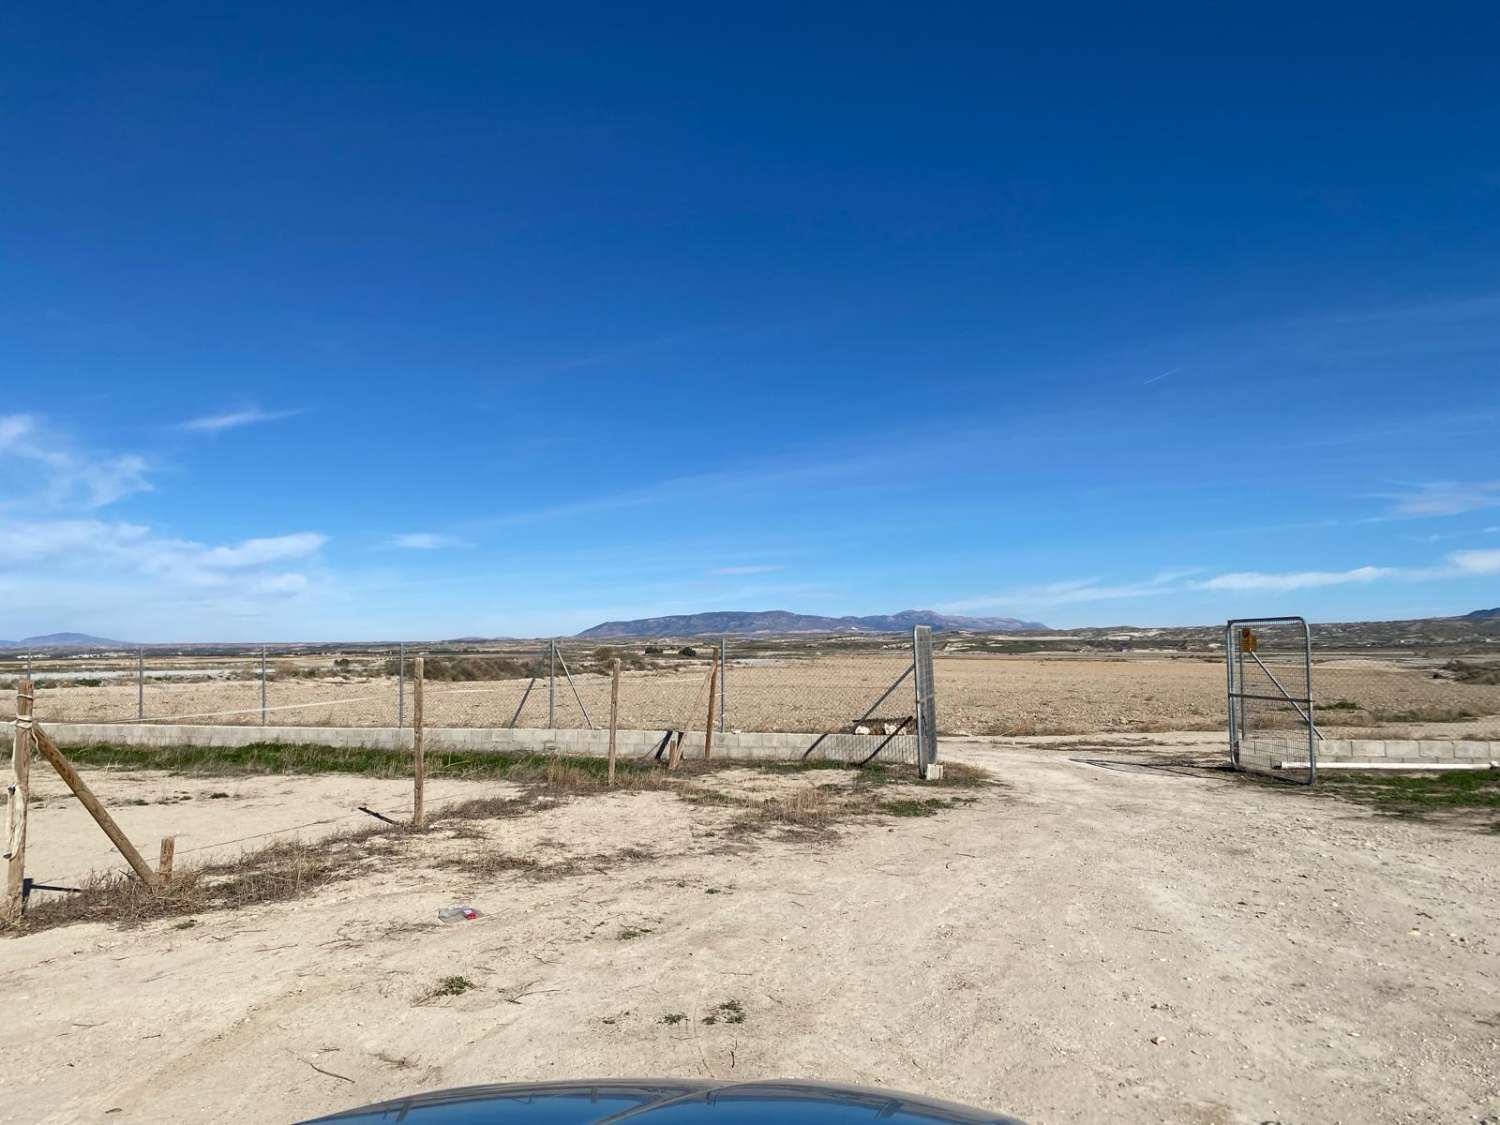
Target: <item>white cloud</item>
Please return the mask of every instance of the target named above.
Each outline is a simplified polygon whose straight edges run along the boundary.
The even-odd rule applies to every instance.
[[[255,580],[250,587],[251,593],[262,596],[287,596],[302,593],[307,590],[310,584],[308,577],[301,573],[281,573],[266,575]]]
[[[707,573],[712,576],[744,576],[779,572],[785,570],[785,566],[778,564],[758,564],[756,565],[748,565],[728,566],[710,569]]]
[[[1304,589],[1329,587],[1354,583],[1366,583],[1398,575],[1402,572],[1396,568],[1363,566],[1343,571],[1308,571],[1285,573],[1243,572],[1224,574],[1196,584],[1195,588],[1204,590],[1237,591],[1259,590],[1285,592]]]
[[[420,550],[438,550],[471,546],[467,542],[457,537],[440,533],[417,532],[394,535],[387,542],[387,546],[401,549]]]
[[[300,532],[276,537],[249,539],[232,546],[219,546],[204,550],[200,557],[201,564],[212,569],[244,569],[293,558],[302,558],[316,553],[327,541],[325,536],[311,532]]]
[[[1398,493],[1381,494],[1380,498],[1392,502],[1385,518],[1417,518],[1451,516],[1500,506],[1500,481],[1472,482],[1441,481],[1419,484]]]
[[[1342,571],[1312,571],[1285,573],[1250,572],[1223,575],[1195,585],[1197,589],[1238,591],[1253,590],[1286,591],[1393,580],[1411,582],[1439,581],[1500,574],[1500,549],[1456,551],[1446,555],[1439,563],[1425,567],[1398,567],[1364,566]]]
[[[0,415],[0,459],[14,461],[36,478],[34,496],[36,502],[45,507],[79,507],[94,509],[106,506],[132,494],[151,490],[152,486],[146,478],[147,462],[140,456],[97,453],[77,449],[61,434],[45,427],[36,415]],[[24,477],[20,483],[22,491],[31,491]]]
[[[96,510],[134,492],[151,489],[144,457],[83,450],[55,427],[32,415],[0,415],[0,468],[28,502],[24,518],[18,504],[0,505],[0,604],[9,606],[23,631],[42,632],[71,628],[160,639],[187,634],[203,637],[241,619],[266,617],[271,607],[301,600],[310,611],[339,594],[339,588],[318,560],[327,536],[310,530],[216,542],[202,542],[165,533],[143,523],[98,517]]]
[[[72,573],[144,576],[195,588],[222,587],[264,579],[267,566],[309,559],[325,546],[326,536],[305,531],[276,537],[251,539],[227,545],[211,545],[157,535],[144,525],[86,519],[0,522],[0,571],[19,564],[43,564],[51,577]]]
[[[1198,571],[1193,568],[1178,568],[1161,572],[1146,580],[1120,584],[1107,584],[1096,578],[1075,579],[1019,588],[1004,592],[943,604],[938,607],[940,612],[961,613],[975,610],[1022,606],[1048,606],[1156,596],[1174,592],[1182,588],[1181,581]]]
[[[1457,575],[1493,575],[1500,574],[1500,550],[1487,549],[1485,550],[1468,550],[1451,553],[1448,557],[1448,562]]]
[[[8,453],[17,451],[22,442],[36,431],[36,420],[30,415],[0,415],[0,453]]]
[[[294,416],[301,412],[296,410],[276,411],[268,411],[253,406],[218,414],[199,417],[180,423],[178,428],[189,431],[213,433],[255,424],[274,421]]]
[[[1398,567],[1367,565],[1336,571],[1313,570],[1288,572],[1234,571],[1199,580],[1188,581],[1197,571],[1190,569],[1167,570],[1145,580],[1110,585],[1095,578],[1067,580],[942,604],[938,608],[941,612],[958,613],[983,609],[1050,606],[1121,599],[1142,598],[1186,591],[1229,593],[1254,592],[1280,593],[1387,581],[1426,582],[1500,575],[1500,548],[1453,551],[1431,567]]]

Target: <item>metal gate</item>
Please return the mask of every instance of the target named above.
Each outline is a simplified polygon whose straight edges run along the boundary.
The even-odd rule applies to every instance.
[[[1318,733],[1314,719],[1311,668],[1311,634],[1307,622],[1302,617],[1268,617],[1230,620],[1226,626],[1225,641],[1229,746],[1231,763],[1237,769],[1266,773],[1311,784],[1316,778]]]
[[[862,694],[845,696],[852,703],[857,701],[861,710],[845,714],[837,727],[819,732],[800,753],[803,760],[833,760],[859,766],[873,763],[914,765],[923,778],[937,757],[936,700],[933,678],[931,628],[917,625],[914,630],[907,662],[894,680],[878,692],[865,688]]]

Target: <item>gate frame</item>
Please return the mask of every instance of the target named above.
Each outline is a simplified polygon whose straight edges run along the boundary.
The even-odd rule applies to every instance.
[[[917,766],[920,779],[935,779],[941,776],[938,764],[937,728],[932,645],[932,630],[930,626],[918,625],[913,628],[913,659],[915,695],[915,712],[917,723]]]
[[[1311,631],[1306,619],[1298,615],[1232,619],[1226,622],[1225,633],[1226,695],[1230,760],[1234,770],[1243,771],[1240,761],[1240,743],[1244,730],[1243,703],[1249,699],[1288,703],[1299,713],[1307,729],[1308,747],[1308,776],[1306,784],[1311,785],[1317,780],[1317,741],[1321,736],[1316,727],[1312,685],[1312,656]],[[1244,653],[1236,643],[1236,631],[1252,625],[1292,624],[1301,626],[1304,644],[1304,696],[1293,697],[1258,658],[1251,654],[1266,675],[1281,693],[1281,697],[1245,692],[1244,687]]]

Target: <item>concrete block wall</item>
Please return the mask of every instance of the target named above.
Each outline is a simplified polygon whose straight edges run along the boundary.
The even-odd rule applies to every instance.
[[[1500,762],[1500,741],[1488,740],[1403,739],[1393,740],[1353,739],[1325,739],[1317,742],[1317,757],[1320,762],[1358,762],[1363,761],[1420,766],[1424,763],[1466,762],[1483,763]],[[1307,747],[1306,739],[1276,736],[1247,738],[1242,744],[1242,757],[1252,753],[1259,759],[1293,760],[1305,758]]]

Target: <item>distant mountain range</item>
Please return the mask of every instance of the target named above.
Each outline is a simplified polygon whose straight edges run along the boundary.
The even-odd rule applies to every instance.
[[[0,649],[28,649],[33,650],[49,648],[127,648],[132,646],[125,642],[79,633],[64,632],[52,634],[33,636],[14,641],[0,640]]]
[[[605,622],[575,635],[585,639],[677,637],[729,634],[872,634],[904,632],[921,623],[940,631],[966,631],[992,633],[1029,633],[1054,631],[1042,623],[1005,617],[969,617],[948,615],[928,610],[910,610],[890,615],[832,617],[792,613],[788,611],[727,611]],[[18,640],[0,640],[0,650],[93,649],[130,649],[136,644],[73,631],[26,637]],[[1317,626],[1324,633],[1335,628],[1374,628],[1448,622],[1500,623],[1500,606],[1444,619],[1423,619],[1416,621],[1327,623]],[[495,638],[468,637],[451,639],[445,643],[478,643]],[[1070,629],[1077,634],[1111,631],[1101,627]],[[1116,626],[1113,631],[1142,631],[1142,626]],[[1183,629],[1148,629],[1147,632],[1174,633]],[[1198,627],[1209,630],[1222,630],[1220,625]]]
[[[937,630],[963,630],[989,632],[1029,632],[1047,629],[1046,625],[1009,618],[976,618],[947,615],[928,610],[910,610],[890,615],[832,617],[800,614],[784,611],[725,611],[606,622],[576,634],[581,638],[670,637],[729,634],[864,633],[895,633],[907,631],[917,625],[928,625]]]

